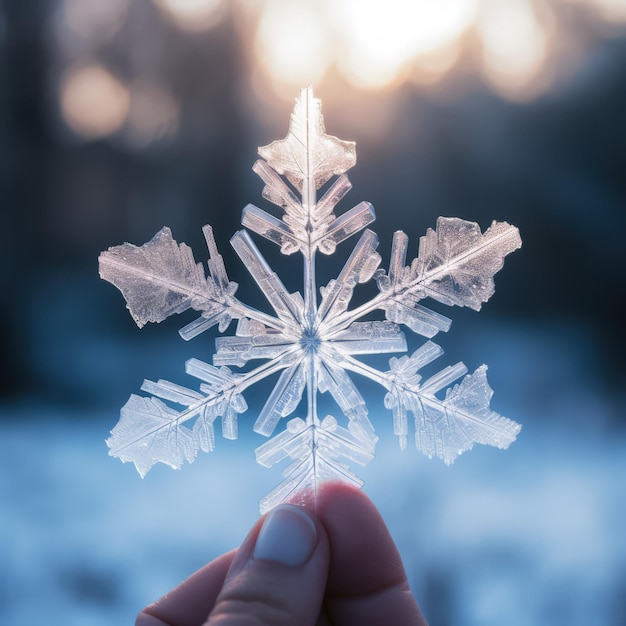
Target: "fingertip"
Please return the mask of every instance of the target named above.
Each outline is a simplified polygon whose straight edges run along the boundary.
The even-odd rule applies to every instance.
[[[361,491],[349,485],[333,482],[323,485],[318,494],[317,513],[328,534],[332,558],[328,585],[330,593],[347,594],[363,594],[403,583],[407,579],[400,555],[381,515],[370,499]]]
[[[253,553],[254,558],[260,560],[267,560],[290,566],[297,567],[304,565],[309,559],[318,541],[317,527],[314,521],[304,509],[289,504],[278,507],[270,512],[265,519],[257,537]]]
[[[310,511],[292,504],[282,504],[275,508],[255,525],[242,544],[230,568],[207,624],[265,624],[296,624],[303,625],[314,624],[322,606],[328,569],[329,551],[325,528]]]
[[[137,617],[135,622],[135,626],[170,626],[172,625],[146,612],[142,611]]]
[[[328,516],[357,516],[364,515],[370,523],[385,525],[377,508],[366,494],[360,489],[352,485],[339,481],[329,481],[321,485],[317,493],[316,506],[316,511],[319,515]]]
[[[376,624],[391,623],[418,625],[426,624],[410,591],[405,570],[400,555],[381,515],[370,499],[361,491],[343,483],[333,482],[322,485],[318,493],[317,504],[317,514],[327,532],[331,553],[326,604],[332,619],[340,623]]]

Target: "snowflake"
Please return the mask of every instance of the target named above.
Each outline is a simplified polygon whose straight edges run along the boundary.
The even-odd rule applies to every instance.
[[[227,440],[238,437],[238,416],[246,411],[245,389],[281,372],[252,429],[270,439],[255,450],[257,461],[267,467],[289,459],[283,482],[259,503],[264,512],[303,489],[314,489],[322,480],[339,479],[361,486],[361,480],[349,469],[347,461],[363,465],[373,458],[377,439],[364,399],[350,376],[355,374],[375,382],[385,390],[384,405],[393,413],[393,427],[403,450],[409,437],[409,413],[413,415],[416,447],[424,454],[441,458],[447,465],[476,442],[506,449],[520,431],[520,425],[492,411],[485,365],[470,374],[461,362],[423,380],[419,370],[442,354],[442,348],[429,340],[410,356],[391,357],[387,372],[365,363],[359,356],[407,351],[402,325],[427,338],[450,328],[451,320],[419,303],[427,297],[447,305],[467,306],[476,310],[494,293],[493,275],[502,267],[505,256],[522,245],[517,228],[498,221],[482,234],[479,225],[456,218],[439,217],[436,227],[421,238],[418,257],[406,266],[408,238],[401,230],[394,233],[388,270],[381,269],[377,235],[366,227],[376,218],[371,203],[362,202],[338,217],[332,212],[351,187],[345,172],[356,164],[355,144],[326,135],[319,101],[308,87],[297,99],[286,138],[259,149],[260,158],[252,168],[265,184],[263,197],[284,211],[281,219],[251,204],[244,208],[241,225],[278,245],[284,255],[303,254],[303,294],[289,292],[258,249],[247,230],[238,230],[230,242],[272,307],[272,314],[250,307],[236,297],[238,284],[229,280],[210,225],[203,229],[209,252],[208,275],[184,243],[178,244],[166,227],[141,248],[127,243],[110,249],[100,255],[100,276],[119,288],[138,327],[193,308],[201,315],[179,331],[186,341],[217,325],[221,334],[237,319],[236,335],[218,338],[212,364],[190,358],[185,371],[200,380],[199,391],[166,381],[144,381],[142,388],[150,397],[131,395],[107,443],[111,455],[133,463],[143,477],[158,461],[179,469],[184,461],[192,462],[199,451],[210,452],[215,446],[214,421],[221,416],[221,433]],[[364,230],[340,273],[316,294],[316,252],[330,256],[345,239]],[[333,416],[318,416],[318,394],[329,392],[346,419],[346,428]],[[375,279],[379,294],[358,307],[349,309],[355,286]],[[307,415],[290,419],[282,432],[273,436],[281,419],[290,417],[302,403]],[[373,311],[385,311],[384,321],[363,321]],[[262,363],[245,371],[231,367],[243,368],[250,360]],[[461,378],[442,398],[436,394]],[[316,192],[324,186],[325,191],[318,201]]]

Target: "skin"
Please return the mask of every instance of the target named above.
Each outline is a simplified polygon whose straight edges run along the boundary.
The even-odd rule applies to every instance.
[[[366,626],[388,625],[401,626],[427,626],[408,585],[406,574],[397,549],[380,514],[369,499],[360,491],[340,483],[328,483],[322,486],[314,504],[312,498],[301,495],[298,506],[308,514],[315,527],[312,543],[301,563],[290,565],[255,557],[254,550],[265,516],[256,523],[238,550],[224,554],[196,572],[172,591],[141,611],[136,622],[136,626]]]

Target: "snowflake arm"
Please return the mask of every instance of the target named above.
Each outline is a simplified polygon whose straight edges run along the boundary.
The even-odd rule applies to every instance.
[[[378,296],[367,303],[334,319],[327,329],[329,333],[360,318],[376,309],[384,310],[388,320],[407,325],[414,332],[430,338],[440,331],[447,331],[452,323],[448,318],[417,303],[428,297],[447,305],[467,306],[475,310],[480,310],[482,304],[488,300],[494,292],[493,275],[503,267],[504,257],[522,246],[518,229],[504,222],[494,222],[483,235],[478,224],[455,218],[439,217],[435,231],[428,229],[427,235],[421,238],[418,257],[405,267],[408,238],[402,230],[394,233],[389,271],[377,270],[375,275],[380,292]]]
[[[243,375],[233,374],[229,368],[224,367],[218,368],[197,359],[190,359],[186,364],[186,372],[202,381],[198,392],[167,381],[144,381],[141,390],[153,395],[147,398],[133,394],[122,409],[119,422],[111,432],[111,437],[106,441],[112,456],[118,456],[123,462],[132,461],[143,478],[158,461],[179,470],[184,460],[192,463],[199,449],[208,452],[214,448],[214,432],[213,423],[217,417],[222,416],[222,435],[228,439],[236,439],[238,435],[237,416],[248,408],[242,393],[249,386],[286,367],[289,363],[289,358],[275,358]],[[167,405],[164,401],[184,406],[184,410],[177,410]],[[195,419],[192,431],[185,423]]]
[[[390,290],[399,301],[403,298],[415,300],[429,297],[447,305],[466,306],[478,311],[481,307],[495,292],[493,275],[502,268],[505,256],[522,246],[518,229],[504,222],[494,222],[483,235],[478,224],[456,218],[439,217],[436,230],[428,229],[427,234],[420,239],[419,255],[408,268],[395,268],[392,276],[379,275],[379,287]],[[404,245],[400,244],[398,256],[406,254],[406,237]],[[401,238],[398,234],[395,239]]]
[[[424,381],[417,371],[443,354],[441,347],[429,340],[410,357],[391,358],[389,371],[381,372],[347,356],[343,362],[344,367],[382,385],[388,390],[385,399],[385,407],[393,411],[394,434],[398,436],[401,450],[406,448],[409,431],[407,413],[413,413],[415,424],[415,441],[417,449],[430,458],[436,456],[450,465],[457,456],[479,443],[505,449],[514,441],[521,428],[519,424],[505,418],[490,410],[489,405],[493,393],[486,379],[487,366],[483,365],[472,374],[466,376],[454,387],[448,389],[443,401],[434,395],[467,373],[467,367],[462,363],[446,367]]]
[[[148,322],[160,322],[170,316],[192,308],[201,312],[201,317],[181,329],[180,333],[183,339],[189,340],[217,324],[221,333],[227,329],[232,319],[246,317],[280,330],[285,326],[280,321],[247,306],[234,297],[238,284],[228,280],[222,257],[218,254],[211,226],[207,225],[202,229],[211,255],[208,262],[209,276],[205,277],[203,266],[195,261],[191,250],[185,243],[179,244],[172,238],[170,229],[165,227],[142,247],[127,243],[110,248],[99,256],[100,277],[115,285],[123,294],[132,317],[140,328]]]
[[[285,139],[275,141],[267,146],[259,148],[259,154],[274,170],[283,175],[307,198],[307,187],[318,189],[334,175],[341,175],[356,164],[356,154],[354,142],[343,141],[326,134],[320,100],[314,98],[312,88],[303,89],[295,105],[291,118],[289,131]],[[312,203],[307,207],[312,209]]]
[[[348,430],[338,425],[335,417],[327,416],[319,425],[309,424],[298,417],[290,420],[285,431],[256,449],[256,458],[258,463],[266,467],[271,467],[285,460],[289,459],[293,461],[283,472],[284,481],[260,501],[260,509],[262,513],[272,509],[278,503],[287,501],[302,491],[316,492],[318,485],[327,480],[340,480],[359,487],[364,483],[349,469],[346,461],[364,466],[374,458],[374,445],[364,445],[363,441]],[[315,454],[311,454],[311,450],[315,450]]]
[[[100,276],[120,289],[126,298],[130,312],[138,326],[142,327],[146,322],[160,322],[172,314],[191,308],[201,311],[216,321],[228,315],[227,292],[235,293],[236,285],[228,282],[223,265],[217,261],[214,265],[215,276],[205,277],[203,267],[196,263],[190,248],[173,240],[170,229],[165,227],[155,235],[151,241],[140,247],[129,244],[113,247],[100,255]],[[214,244],[212,232],[209,226],[205,232]]]

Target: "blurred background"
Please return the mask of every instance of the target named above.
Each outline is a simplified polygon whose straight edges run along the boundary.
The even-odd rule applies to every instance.
[[[247,426],[269,390],[251,389],[237,442],[218,440],[217,450],[177,473],[160,465],[142,482],[132,467],[109,457],[104,442],[129,394],[138,391],[143,377],[188,384],[182,363],[191,356],[210,361],[214,338],[204,335],[187,344],[176,333],[194,314],[137,330],[117,289],[97,278],[98,252],[126,241],[141,245],[166,224],[205,261],[202,225],[211,223],[231,277],[249,304],[266,306],[227,243],[248,201],[268,209],[252,167],[258,146],[285,136],[295,95],[309,83],[322,100],[328,133],[357,142],[358,162],[350,177],[354,187],[339,212],[367,199],[375,205],[382,257],[387,260],[394,229],[404,229],[413,248],[439,215],[463,217],[486,227],[496,218],[519,226],[524,243],[496,277],[496,295],[479,312],[438,308],[455,320],[449,333],[435,338],[446,350],[441,366],[463,360],[471,370],[488,362],[494,410],[525,425],[508,452],[478,446],[449,468],[409,450],[400,455],[381,396],[359,381],[381,438],[376,459],[360,473],[400,547],[414,591],[431,625],[622,624],[626,610],[626,417],[624,413],[624,234],[626,230],[626,2],[622,0],[317,0],[0,0],[0,495],[0,622],[17,626],[39,623],[71,625],[132,624],[136,612],[209,560],[239,543],[257,516],[257,500],[279,481],[278,473],[255,466],[253,450],[260,442]],[[289,288],[297,289],[301,277],[277,250],[260,245]],[[320,266],[322,284],[334,276],[352,248],[348,242]]]

